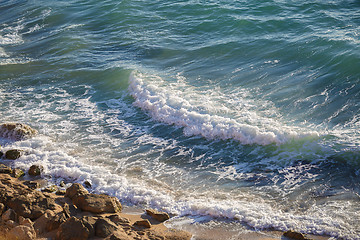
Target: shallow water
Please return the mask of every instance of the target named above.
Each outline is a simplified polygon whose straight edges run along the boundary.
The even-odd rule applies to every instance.
[[[14,163],[19,168],[40,162],[45,168],[45,175],[53,181],[69,180],[81,182],[87,180],[91,182],[95,191],[117,195],[124,203],[152,207],[179,215],[179,224],[185,216],[196,224],[202,223],[204,219],[226,225],[229,221],[241,230],[243,225],[256,230],[281,230],[294,229],[307,233],[330,235],[336,238],[358,239],[360,235],[359,215],[360,123],[360,52],[359,43],[360,1],[207,1],[181,1],[173,2],[151,1],[110,1],[1,1],[0,6],[0,115],[2,122],[25,122],[39,130],[39,135],[33,139],[17,142],[0,139],[3,150],[18,147],[29,152]]]

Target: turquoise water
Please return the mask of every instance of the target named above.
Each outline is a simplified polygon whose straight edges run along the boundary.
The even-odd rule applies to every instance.
[[[355,1],[127,1],[0,1],[0,117],[3,122],[25,122],[39,130],[39,136],[16,143],[2,138],[0,142],[4,150],[17,147],[29,152],[13,164],[25,168],[30,164],[41,163],[45,168],[45,176],[56,183],[64,179],[81,182],[87,180],[92,183],[94,191],[116,195],[125,203],[164,210],[195,221],[201,216],[221,224],[230,221],[237,226],[247,226],[254,230],[282,230],[293,229],[308,233],[329,235],[335,238],[360,239],[359,211],[360,175],[360,1]]]

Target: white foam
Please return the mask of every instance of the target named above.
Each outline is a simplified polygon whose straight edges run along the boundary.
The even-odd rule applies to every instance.
[[[220,139],[224,140],[233,139],[238,141],[243,144],[257,144],[261,145],[276,144],[282,144],[291,140],[309,136],[314,137],[320,136],[317,132],[304,130],[299,128],[286,126],[275,119],[264,117],[245,106],[250,104],[244,99],[238,99],[238,104],[243,108],[239,109],[232,109],[228,107],[224,103],[217,101],[227,97],[224,94],[213,97],[214,91],[209,90],[201,91],[183,83],[178,84],[168,84],[159,77],[147,76],[137,72],[133,72],[130,76],[129,81],[130,81],[129,90],[131,94],[135,99],[134,105],[142,109],[151,115],[155,120],[184,128],[184,134],[188,136],[195,135],[200,135],[208,139]],[[227,101],[228,103],[232,101],[231,96]]]

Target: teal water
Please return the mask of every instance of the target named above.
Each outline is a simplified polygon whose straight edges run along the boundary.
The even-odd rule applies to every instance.
[[[202,221],[216,221],[220,224],[230,221],[240,228],[244,225],[254,230],[281,230],[294,229],[307,233],[328,235],[335,238],[360,239],[359,211],[360,175],[360,1],[354,1],[160,1],[4,1],[0,2],[0,118],[2,122],[25,122],[39,130],[39,137],[18,142],[0,139],[3,150],[18,147],[29,152],[13,164],[25,168],[32,163],[41,163],[45,168],[45,176],[56,183],[64,179],[81,182],[87,180],[92,183],[94,191],[116,195],[125,203],[149,206],[185,217],[197,224]]]

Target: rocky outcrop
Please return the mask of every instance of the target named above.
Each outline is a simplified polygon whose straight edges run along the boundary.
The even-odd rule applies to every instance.
[[[37,190],[36,182],[26,181],[21,181],[16,178],[11,177],[8,173],[0,173],[0,240],[3,235],[7,239],[22,239],[26,240],[41,239],[53,239],[60,240],[71,239],[75,240],[96,239],[130,240],[135,239],[142,239],[146,240],[155,239],[168,239],[189,240],[192,234],[182,231],[170,230],[166,228],[160,223],[156,223],[150,224],[149,220],[143,218],[138,216],[131,220],[125,217],[120,213],[121,209],[121,205],[118,199],[104,194],[91,194],[80,184],[74,184],[66,190],[66,196],[58,196],[52,193],[44,193]],[[159,213],[153,210],[152,213]]]
[[[16,141],[21,140],[35,136],[37,134],[37,130],[36,130],[25,124],[19,123],[4,123],[0,125],[0,137],[5,138],[11,139]]]

